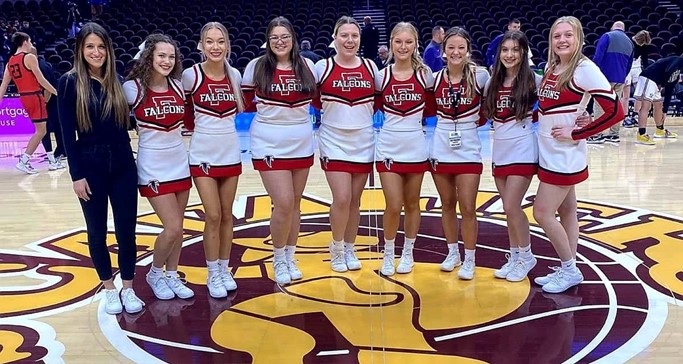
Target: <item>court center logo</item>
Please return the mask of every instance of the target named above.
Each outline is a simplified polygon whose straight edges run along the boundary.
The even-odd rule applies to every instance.
[[[144,214],[138,217],[138,268],[135,285],[139,296],[148,304],[143,312],[135,315],[106,316],[98,293],[99,281],[88,257],[86,232],[79,229],[35,243],[20,251],[0,250],[0,341],[2,362],[51,360],[60,361],[65,347],[56,339],[60,333],[38,319],[48,316],[58,316],[87,305],[98,305],[98,327],[116,350],[135,362],[361,362],[451,362],[455,359],[488,362],[514,357],[534,361],[594,361],[623,362],[646,348],[655,338],[666,321],[667,305],[683,298],[683,277],[679,270],[683,220],[646,211],[585,201],[579,201],[581,236],[577,262],[587,281],[559,296],[546,294],[527,280],[516,284],[493,278],[492,271],[505,263],[507,232],[500,198],[493,192],[481,191],[478,198],[479,237],[475,280],[459,281],[456,272],[446,273],[438,269],[448,250],[442,238],[439,199],[434,196],[421,197],[422,223],[414,253],[416,264],[411,274],[380,277],[383,198],[380,190],[366,190],[361,203],[362,216],[355,250],[364,267],[359,272],[333,273],[329,263],[329,202],[308,195],[303,199],[301,226],[296,257],[305,278],[285,287],[274,284],[272,268],[272,243],[269,235],[270,199],[265,195],[240,196],[234,204],[235,228],[231,267],[240,288],[226,299],[213,299],[206,294],[206,271],[202,245],[203,211],[200,204],[186,208],[184,247],[178,271],[197,295],[190,300],[157,301],[143,279],[151,261],[152,244],[162,227],[156,214]],[[532,247],[540,262],[530,276],[548,273],[546,266],[558,265],[551,246],[531,215],[532,197],[526,198],[524,208],[532,222]],[[112,232],[107,238],[114,264],[117,252]],[[399,231],[397,254],[404,237]]]

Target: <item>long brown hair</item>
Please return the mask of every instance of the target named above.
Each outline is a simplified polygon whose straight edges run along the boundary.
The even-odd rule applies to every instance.
[[[104,100],[101,117],[109,117],[113,111],[117,126],[128,129],[130,126],[129,109],[122,86],[115,69],[115,57],[111,39],[105,29],[98,24],[90,22],[84,25],[76,36],[75,50],[73,67],[68,73],[75,76],[76,82],[76,112],[79,131],[88,131],[92,129],[92,125],[89,113],[89,107],[94,101],[95,96],[91,87],[91,77],[89,68],[84,56],[85,39],[88,35],[93,34],[99,37],[103,42],[107,52],[103,68],[102,95]]]
[[[158,43],[166,43],[171,45],[174,47],[175,57],[174,65],[168,77],[176,80],[180,80],[182,73],[182,67],[181,65],[182,57],[176,44],[169,36],[163,34],[153,33],[148,36],[145,40],[144,47],[140,57],[127,76],[125,80],[139,80],[141,87],[141,91],[144,93],[149,87],[150,82],[153,76],[154,69],[153,66],[155,48]]]
[[[224,25],[218,22],[207,22],[202,28],[200,32],[200,42],[197,48],[202,52],[202,56],[205,60],[209,58],[206,55],[206,51],[203,46],[209,30],[214,29],[218,29],[222,34],[226,43],[227,51],[223,64],[226,78],[230,84],[236,99],[237,107],[239,112],[244,111],[245,103],[241,87],[240,82],[231,75],[231,70],[233,67],[229,65],[230,52],[231,50],[228,30]]]
[[[308,68],[304,60],[299,54],[299,47],[295,31],[290,21],[280,16],[275,18],[269,23],[266,33],[268,38],[275,27],[280,26],[286,28],[291,36],[292,48],[289,55],[296,78],[302,84],[302,92],[310,94],[314,94],[316,85],[315,79],[312,73]],[[277,65],[277,58],[271,47],[271,43],[268,39],[266,42],[266,53],[257,60],[254,70],[254,79],[257,89],[263,94],[270,94],[274,76]]]
[[[464,28],[458,27],[453,27],[447,30],[441,45],[442,47],[442,51],[445,54],[447,40],[456,36],[464,39],[467,44],[467,54],[464,66],[463,67],[463,80],[466,86],[466,90],[465,95],[469,98],[473,97],[477,89],[476,75],[477,65],[472,60],[470,55],[472,50],[472,40],[470,35]],[[446,66],[448,69],[448,62],[446,62]]]
[[[557,19],[550,28],[549,35],[549,41],[550,45],[548,51],[547,70],[544,76],[544,81],[554,70],[560,64],[560,59],[558,55],[553,52],[553,34],[557,26],[562,23],[566,23],[571,26],[575,36],[576,48],[569,60],[567,68],[560,74],[558,76],[556,84],[556,90],[564,90],[574,76],[575,71],[579,64],[584,59],[588,59],[583,54],[584,34],[581,23],[576,17],[570,16],[564,16]]]
[[[527,39],[523,32],[519,31],[510,31],[505,33],[499,44],[488,91],[488,95],[484,101],[487,118],[492,119],[496,110],[497,92],[502,88],[506,74],[506,69],[501,60],[502,45],[505,41],[510,40],[514,41],[519,49],[520,64],[518,66],[518,71],[512,84],[512,96],[515,118],[518,120],[523,120],[532,108],[536,98],[536,88],[535,77],[529,66],[528,56],[529,48],[529,44]]]

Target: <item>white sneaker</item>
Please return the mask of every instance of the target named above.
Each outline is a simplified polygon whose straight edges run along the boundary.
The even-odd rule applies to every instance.
[[[124,288],[121,292],[122,299],[123,303],[123,307],[125,308],[126,312],[132,314],[140,312],[143,308],[145,304],[141,299],[137,297],[133,289],[131,288]]]
[[[508,261],[499,269],[494,271],[494,277],[502,279],[506,279],[507,276],[510,272],[514,266],[517,260],[518,254],[508,254],[510,253],[506,254],[506,258]]]
[[[453,271],[456,267],[460,266],[462,263],[459,252],[457,247],[453,249],[449,249],[449,252],[447,256],[441,264],[440,267],[441,271],[449,272]]]
[[[461,279],[465,280],[469,280],[473,279],[475,270],[475,261],[472,259],[465,259],[461,267],[458,272],[458,277]]]
[[[554,271],[545,276],[537,277],[534,280],[535,283],[541,286],[542,286],[550,282],[555,275],[559,272],[560,268],[561,267],[553,266],[549,266],[548,268]]]
[[[175,293],[170,289],[165,279],[163,273],[155,277],[152,276],[148,273],[146,276],[146,281],[150,286],[154,294],[158,299],[165,300],[169,300],[175,297]]]
[[[38,172],[37,170],[33,168],[30,162],[24,163],[20,161],[16,163],[16,168],[21,171],[27,174],[37,174]]]
[[[399,261],[399,263],[396,269],[396,272],[400,274],[404,274],[409,273],[411,272],[414,265],[414,260],[413,256],[412,251],[408,251],[404,250]]]
[[[227,292],[228,291],[233,291],[237,289],[237,284],[232,275],[231,271],[226,271],[221,272],[221,280]]]
[[[561,268],[553,278],[546,284],[542,286],[543,291],[550,293],[561,293],[572,287],[577,285],[581,283],[584,278],[582,274],[578,268],[576,268],[572,271],[564,268]]]
[[[287,261],[287,265],[291,280],[298,280],[302,279],[303,275],[301,271],[299,269],[297,265],[297,263],[295,259],[294,259]]]
[[[537,263],[537,259],[532,255],[530,259],[517,259],[514,264],[512,268],[506,276],[506,280],[510,282],[518,282],[524,280],[527,276],[530,271],[535,267]]]
[[[164,278],[167,285],[175,295],[182,299],[186,299],[190,298],[194,296],[194,292],[183,283],[178,276],[172,276],[165,275]]]
[[[362,266],[360,260],[356,257],[354,248],[345,248],[344,252],[344,256],[348,270],[360,270]]]
[[[221,278],[221,273],[217,272],[210,272],[207,281],[207,288],[211,297],[216,298],[222,298],[227,297],[227,291],[224,285]]]
[[[335,249],[334,244],[331,244],[329,250],[330,248],[331,264],[331,269],[335,272],[343,273],[349,270],[346,263],[345,254],[343,248],[339,249]]]
[[[385,276],[390,276],[394,275],[395,271],[394,264],[394,256],[393,252],[386,252],[386,250],[383,257],[383,261],[381,269],[380,268],[380,273]]]
[[[115,289],[105,289],[105,313],[113,315],[118,314],[122,312],[123,308],[119,295],[118,291]]]
[[[55,162],[49,162],[48,165],[48,169],[51,171],[53,171],[65,168],[67,167],[58,160],[53,161]]]
[[[283,285],[291,283],[291,279],[290,272],[288,267],[288,263],[285,261],[278,261],[273,261],[273,265],[275,280],[278,284]]]

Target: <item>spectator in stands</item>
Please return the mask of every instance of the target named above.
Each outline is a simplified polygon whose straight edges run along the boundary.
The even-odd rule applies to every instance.
[[[537,86],[541,78],[533,73],[528,64],[528,56],[529,42],[522,31],[508,31],[504,36],[499,47],[491,78],[486,86],[483,106],[484,116],[494,121],[496,125],[492,140],[492,156],[494,181],[501,197],[507,223],[510,250],[507,263],[493,273],[495,277],[514,282],[523,281],[537,262],[531,251],[530,228],[529,221],[521,206],[525,195],[538,168],[538,148],[536,135],[532,129],[532,112],[537,99]]]
[[[634,52],[634,60],[629,74],[627,77],[625,82],[623,94],[628,103],[631,93],[631,85],[637,85],[638,79],[643,68],[649,66],[649,51],[647,46],[652,43],[650,33],[646,30],[641,30],[632,37]],[[640,108],[640,101],[636,100],[634,104],[634,109],[635,116],[630,116],[625,119],[623,126],[629,128],[638,126],[638,114],[637,112]],[[626,108],[624,112],[628,113],[628,108]]]
[[[18,30],[22,32],[28,34],[31,39],[33,44],[39,44],[40,40],[38,36],[34,30],[30,27],[30,21],[28,20],[23,20],[21,27]]]
[[[382,70],[375,79],[376,91],[381,94],[381,108],[385,111],[386,117],[376,143],[375,161],[386,203],[383,219],[384,231],[384,255],[380,273],[386,276],[390,276],[396,273],[410,273],[414,265],[413,250],[419,229],[421,220],[419,201],[424,172],[428,169],[428,147],[420,123],[428,103],[428,98],[433,86],[433,76],[431,70],[423,63],[418,51],[418,32],[412,24],[400,21],[392,30],[389,44],[394,64]],[[401,258],[397,267],[394,267],[395,243],[402,210],[405,210],[404,225],[404,241]],[[410,147],[406,147],[408,140]]]
[[[437,125],[429,145],[430,170],[442,204],[442,225],[449,253],[440,266],[441,270],[449,272],[461,264],[458,242],[459,233],[464,243],[464,260],[457,276],[464,280],[474,279],[475,269],[475,255],[478,233],[478,224],[476,216],[476,201],[483,167],[480,140],[476,128],[485,121],[479,117],[483,91],[490,76],[485,68],[477,66],[471,58],[472,40],[468,32],[460,27],[453,27],[447,31],[442,45],[447,63],[445,67],[435,75],[434,95],[436,102]],[[456,212],[456,205],[463,218],[459,224]]]
[[[93,20],[97,20],[103,13],[103,8],[106,0],[88,0],[90,5],[91,11],[91,19]]]
[[[222,23],[210,22],[201,27],[199,49],[202,53],[204,62],[194,65],[183,72],[182,81],[186,97],[186,112],[185,123],[192,121],[194,132],[190,143],[189,154],[190,170],[204,207],[205,221],[203,236],[204,253],[207,264],[207,288],[211,297],[218,298],[226,297],[229,291],[237,290],[237,284],[232,275],[229,266],[233,235],[233,216],[232,209],[242,168],[239,142],[235,126],[235,117],[238,112],[244,111],[245,103],[240,86],[241,76],[238,70],[229,65],[230,51],[230,39],[228,31]]]
[[[105,312],[109,314],[119,314],[124,308],[129,313],[137,313],[143,309],[144,304],[136,295],[133,289],[136,259],[137,171],[128,133],[131,126],[129,110],[120,80],[115,71],[114,51],[111,39],[103,27],[95,23],[86,23],[77,34],[73,68],[60,78],[58,101],[59,116],[74,191],[80,202],[86,222],[90,256],[104,288]],[[117,246],[118,263],[123,287],[120,295],[113,282],[112,269],[107,242],[108,203],[111,203]]]
[[[616,21],[612,26],[610,31],[602,35],[597,44],[593,61],[600,69],[610,83],[613,90],[620,99],[624,110],[628,110],[628,103],[629,95],[624,95],[624,83],[631,69],[634,57],[634,49],[631,41],[624,31],[625,25],[620,21]],[[622,121],[611,126],[607,135],[598,134],[587,139],[587,143],[592,144],[597,144],[607,142],[617,143],[620,141],[619,132]],[[595,103],[595,116],[598,118],[603,111],[600,107],[600,103]]]
[[[37,57],[30,53],[33,46],[30,38],[26,33],[17,32],[12,35],[12,45],[16,52],[8,61],[0,88],[0,104],[7,91],[10,81],[14,82],[20,95],[21,103],[35,127],[35,132],[29,141],[25,151],[16,165],[16,168],[28,174],[34,174],[38,172],[30,165],[30,158],[37,148],[46,133],[47,112],[44,91],[56,95],[57,91],[44,77],[39,67]]]
[[[491,68],[495,63],[497,51],[504,34],[500,34],[493,39],[490,43],[487,49],[486,54],[486,59],[487,67]],[[521,24],[520,20],[515,18],[515,19],[510,20],[507,26],[507,31],[521,30]]]
[[[426,65],[430,67],[433,72],[437,72],[444,68],[444,61],[442,55],[442,49],[441,44],[444,38],[445,32],[443,26],[436,26],[432,28],[432,38],[430,42],[425,49],[424,54],[424,61]]]
[[[361,29],[357,21],[350,16],[343,16],[337,22],[334,29],[334,40],[337,53],[334,57],[318,62],[315,66],[318,78],[321,106],[324,112],[318,138],[320,150],[321,165],[332,193],[332,203],[330,207],[330,222],[332,233],[332,241],[330,245],[331,269],[336,272],[361,269],[361,263],[355,255],[354,247],[360,219],[360,202],[362,193],[369,174],[372,170],[374,159],[374,135],[373,122],[375,86],[374,79],[379,71],[371,60],[362,58],[357,55],[361,39]]]
[[[387,46],[383,45],[381,45],[378,49],[378,56],[373,60],[380,71],[382,69],[389,65],[390,61],[391,61],[389,57],[389,50]]]
[[[543,291],[551,293],[561,293],[583,281],[583,276],[576,264],[579,230],[575,185],[587,179],[588,175],[587,160],[587,144],[583,139],[600,132],[623,118],[623,110],[617,96],[611,89],[609,83],[598,67],[583,54],[584,34],[580,21],[572,16],[564,16],[557,19],[550,28],[549,41],[550,48],[546,72],[538,92],[539,104],[538,140],[539,146],[539,166],[538,177],[540,181],[533,207],[533,215],[551,242],[561,261],[561,266],[548,275],[536,278],[535,282],[542,286]],[[586,125],[577,128],[576,120],[592,96],[604,111],[602,115]]]
[[[249,62],[245,70],[242,84],[248,109],[257,109],[250,130],[253,168],[259,171],[262,181],[273,203],[273,207],[270,228],[274,251],[273,266],[275,279],[278,284],[288,284],[293,280],[299,280],[303,276],[296,263],[294,256],[300,228],[300,206],[303,193],[314,156],[309,109],[312,99],[316,92],[316,81],[314,65],[311,61],[300,56],[295,31],[290,21],[283,17],[277,17],[269,23],[266,31],[267,41],[265,54]]]
[[[647,119],[651,107],[653,107],[653,111],[656,127],[654,138],[677,138],[677,133],[668,130],[664,128],[664,123],[669,104],[674,91],[675,86],[679,83],[680,76],[683,69],[683,55],[679,56],[671,56],[660,59],[645,68],[639,77],[634,96],[636,99],[641,101],[640,109],[638,110],[639,120],[639,129],[636,143],[646,145],[654,145],[654,140],[646,133]]]
[[[363,20],[364,26],[361,32],[361,46],[362,54],[364,58],[373,59],[377,56],[378,47],[379,43],[379,30],[372,24],[372,20],[370,16],[365,16]]]
[[[49,165],[48,170],[57,170],[67,167],[61,162],[64,156],[61,130],[59,126],[59,121],[57,103],[57,97],[51,97],[51,93],[44,91],[44,96],[46,101],[47,113],[46,133],[42,140],[42,144],[47,154],[47,158]],[[37,57],[40,70],[47,81],[52,85],[58,84],[58,80],[52,66],[42,56],[38,56],[36,47],[33,46],[30,53]],[[53,151],[52,144],[51,133],[55,134],[57,144],[57,148]]]
[[[311,50],[311,44],[309,40],[303,40],[301,43],[301,48],[300,55],[304,57],[309,59],[315,63],[321,60],[322,58]]]

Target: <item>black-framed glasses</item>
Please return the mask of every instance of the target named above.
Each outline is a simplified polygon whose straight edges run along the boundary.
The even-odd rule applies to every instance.
[[[287,34],[279,36],[275,35],[272,35],[268,37],[268,40],[272,42],[275,42],[279,41],[286,42],[290,41],[292,39],[292,35],[290,34]]]

